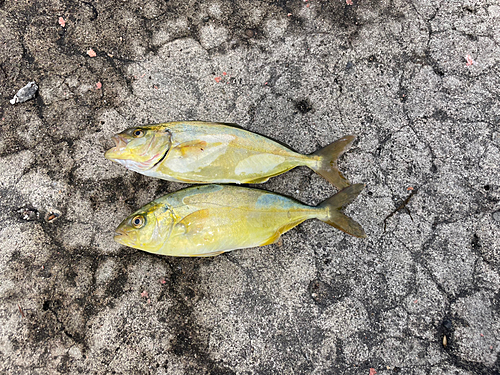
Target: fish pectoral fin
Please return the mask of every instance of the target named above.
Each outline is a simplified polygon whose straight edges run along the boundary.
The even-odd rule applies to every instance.
[[[305,219],[301,219],[301,220],[296,221],[286,224],[277,230],[270,238],[260,245],[258,246],[263,246],[276,243],[279,239],[281,235],[282,234],[288,231],[299,224],[303,222]]]
[[[226,251],[218,251],[209,253],[201,254],[192,255],[192,257],[212,257],[217,256],[225,252]]]
[[[183,157],[194,154],[199,154],[204,151],[207,146],[207,142],[206,141],[196,140],[192,140],[194,141],[190,141],[182,143],[176,146],[180,151]]]
[[[185,217],[179,222],[175,225],[184,230],[184,235],[191,235],[200,233],[204,228],[207,220],[209,216],[209,209],[203,209],[194,212],[190,214]]]

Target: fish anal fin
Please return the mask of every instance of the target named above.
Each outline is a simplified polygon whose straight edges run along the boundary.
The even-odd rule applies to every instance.
[[[270,177],[265,177],[263,178],[259,178],[252,180],[244,182],[246,183],[255,184],[264,183],[268,181]]]
[[[258,184],[267,182],[270,178],[277,176],[290,170],[294,168],[296,166],[291,166],[290,168],[283,170],[280,171],[270,175],[268,175],[265,177],[252,179],[252,180],[245,181],[244,183],[253,184]]]
[[[277,231],[269,238],[263,243],[258,246],[264,246],[276,243],[279,239],[281,235],[280,231]]]
[[[286,224],[280,228],[268,239],[263,243],[258,246],[263,246],[273,244],[277,242],[282,234],[288,231],[299,224],[303,222],[305,219],[301,219],[301,220],[296,221]]]

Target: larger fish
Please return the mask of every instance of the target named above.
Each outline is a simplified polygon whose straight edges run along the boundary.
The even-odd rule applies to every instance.
[[[298,166],[307,166],[325,178],[340,190],[350,185],[337,168],[337,159],[354,140],[355,136],[346,136],[310,155],[304,155],[294,152],[280,144],[265,137],[242,129],[222,124],[192,121],[194,122],[171,122],[128,129],[112,137],[117,145],[106,152],[105,157],[141,174],[167,180],[191,183],[261,183],[267,181],[270,177],[278,175]]]
[[[125,219],[116,230],[115,241],[121,244],[156,254],[175,256],[214,256],[230,250],[267,245],[276,242],[281,235],[305,220],[315,218],[323,221],[347,233],[357,237],[365,237],[364,231],[358,223],[343,214],[340,210],[354,200],[364,187],[361,183],[346,188],[316,207],[305,205],[293,199],[262,190],[229,185],[208,185],[191,187],[169,194],[150,203]]]

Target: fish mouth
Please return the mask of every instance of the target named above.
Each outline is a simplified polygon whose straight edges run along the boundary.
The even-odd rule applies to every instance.
[[[130,241],[130,237],[124,232],[120,229],[119,228],[115,230],[114,240],[118,243],[125,245]]]
[[[121,148],[126,146],[126,143],[124,138],[119,135],[115,135],[111,137],[113,138],[112,139],[115,143],[115,147],[117,148]]]
[[[114,135],[111,139],[115,142],[115,146],[110,149],[106,151],[105,156],[108,159],[113,159],[117,158],[120,153],[126,148],[127,144],[127,143],[124,138],[119,135]]]

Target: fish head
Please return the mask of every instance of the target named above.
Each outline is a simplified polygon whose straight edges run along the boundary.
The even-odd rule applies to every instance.
[[[152,202],[130,215],[119,225],[115,232],[114,240],[123,245],[154,253],[158,252],[168,241],[174,225],[174,216],[170,207],[156,202]]]
[[[138,172],[149,170],[166,157],[171,145],[171,133],[168,129],[155,125],[142,127],[130,128],[113,136],[112,138],[116,145],[104,154],[107,159],[123,165],[129,169]]]

